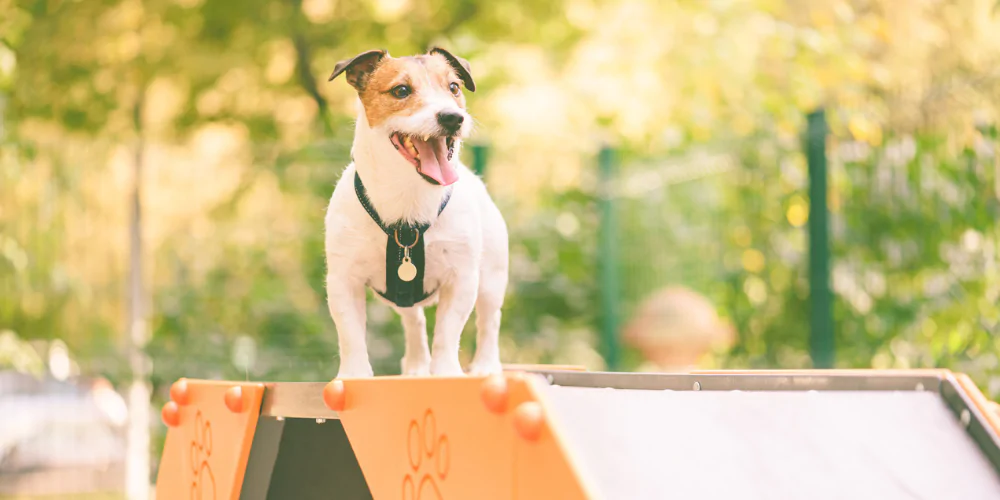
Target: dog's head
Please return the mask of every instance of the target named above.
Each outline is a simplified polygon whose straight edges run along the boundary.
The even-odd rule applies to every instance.
[[[372,50],[336,64],[331,80],[344,73],[349,84],[357,90],[369,127],[390,141],[402,157],[414,166],[424,179],[434,184],[448,185],[458,180],[458,174],[452,163],[452,158],[459,143],[471,131],[472,121],[466,110],[462,86],[473,92],[475,87],[468,62],[440,48],[432,48],[426,55],[393,58],[384,50]]]

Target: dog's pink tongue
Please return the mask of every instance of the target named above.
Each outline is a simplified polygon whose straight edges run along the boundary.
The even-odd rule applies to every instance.
[[[458,174],[448,158],[448,150],[445,137],[434,137],[426,141],[412,136],[412,141],[419,153],[420,157],[420,172],[424,175],[434,180],[442,186],[450,185],[458,180]]]

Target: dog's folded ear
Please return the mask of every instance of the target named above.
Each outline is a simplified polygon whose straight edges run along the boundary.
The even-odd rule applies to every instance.
[[[328,81],[331,81],[341,74],[346,72],[346,79],[350,85],[360,92],[363,89],[368,77],[378,64],[388,53],[384,50],[371,50],[362,53],[350,59],[340,61],[336,64],[333,72]]]
[[[458,74],[467,89],[472,92],[475,92],[475,83],[471,75],[471,68],[469,62],[462,58],[455,56],[445,49],[438,47],[432,47],[427,54],[439,54],[445,57]]]

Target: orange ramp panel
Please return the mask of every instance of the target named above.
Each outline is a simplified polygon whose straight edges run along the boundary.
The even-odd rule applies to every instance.
[[[181,379],[171,387],[171,400],[163,409],[163,420],[169,427],[156,483],[156,498],[164,500],[186,499],[197,500],[238,500],[255,428],[257,424],[264,388],[263,384],[241,383]]]
[[[481,378],[433,378],[385,377],[336,381],[344,385],[339,415],[374,498],[402,498],[406,500],[422,500],[446,498],[489,499],[531,498],[569,500],[590,498],[578,478],[534,388],[535,377],[508,373],[505,377]]]

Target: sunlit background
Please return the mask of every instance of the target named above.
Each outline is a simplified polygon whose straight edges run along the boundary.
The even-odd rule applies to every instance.
[[[0,0],[0,498],[146,498],[165,431],[157,411],[177,377],[323,382],[337,373],[336,333],[325,304],[322,218],[329,195],[349,156],[356,97],[345,81],[326,82],[335,62],[375,47],[405,56],[438,44],[470,60],[478,91],[467,96],[477,127],[463,154],[466,163],[481,170],[511,232],[511,278],[501,336],[504,362],[580,364],[592,370],[681,370],[699,368],[898,368],[943,367],[969,373],[990,397],[1000,396],[1000,142],[1000,14],[993,0],[551,0]],[[388,308],[369,301],[369,349],[378,374],[398,373],[403,341],[399,321]],[[809,146],[826,166],[827,197],[810,196]],[[808,235],[823,200],[829,212],[827,246]],[[822,314],[824,277],[829,276],[831,319]],[[473,335],[465,335],[463,356],[469,360]],[[829,274],[816,266],[829,257]]]

